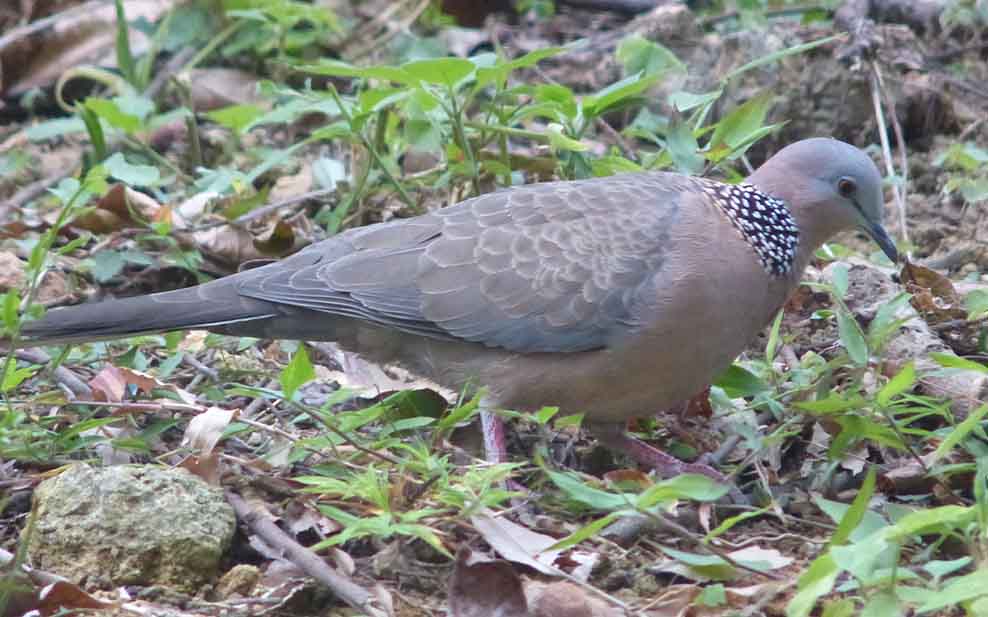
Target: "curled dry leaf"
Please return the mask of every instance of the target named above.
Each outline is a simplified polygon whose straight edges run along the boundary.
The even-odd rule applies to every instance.
[[[156,387],[168,387],[149,375],[132,369],[108,365],[90,380],[88,385],[92,388],[94,400],[99,401],[117,403],[122,402],[128,386],[134,386],[143,393],[148,394]]]
[[[277,257],[290,253],[295,246],[296,242],[296,236],[293,228],[283,220],[278,220],[274,226],[261,235],[254,239],[254,245],[263,256],[270,257]]]
[[[216,407],[212,407],[204,412],[199,414],[192,419],[186,429],[182,444],[193,450],[195,454],[186,459],[180,466],[203,479],[211,485],[218,486],[220,478],[219,469],[219,458],[214,449],[226,428],[239,411],[235,409],[224,409]]]
[[[171,384],[165,383],[146,373],[128,368],[109,365],[92,378],[88,385],[92,388],[95,401],[118,403],[122,402],[128,386],[135,386],[141,393],[150,394],[154,389],[173,391],[186,405],[194,405],[196,401],[195,396],[188,392]],[[116,413],[124,413],[128,410],[120,410]]]
[[[279,257],[289,254],[302,247],[305,243],[296,231],[294,227],[283,221],[279,221],[260,236],[256,236],[246,229],[235,225],[225,225],[202,230],[191,234],[191,243],[204,254],[234,271],[242,264],[256,260],[267,260],[274,256]]]
[[[223,432],[239,411],[235,409],[225,409],[217,407],[211,407],[196,416],[189,423],[183,437],[182,445],[190,448],[202,455],[210,454],[222,436]]]
[[[907,261],[900,273],[901,280],[908,292],[912,294],[911,304],[924,319],[928,323],[933,324],[955,319],[963,319],[968,315],[961,298],[948,278],[931,269]]]
[[[72,226],[97,233],[107,233],[135,227],[146,227],[149,222],[171,220],[171,211],[149,196],[120,183],[113,185],[97,202],[94,208],[73,219]]]

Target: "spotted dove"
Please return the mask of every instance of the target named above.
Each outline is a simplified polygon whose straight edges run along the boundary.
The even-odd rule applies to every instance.
[[[659,172],[530,185],[488,194],[421,216],[353,229],[313,245],[284,260],[187,289],[52,310],[24,328],[23,346],[76,342],[195,327],[237,336],[334,341],[377,362],[396,362],[451,389],[485,385],[487,405],[528,411],[554,405],[569,413],[581,412],[600,438],[669,474],[709,468],[688,465],[623,435],[623,420],[673,406],[701,392],[773,317],[796,286],[813,252],[838,231],[861,227],[894,262],[897,250],[881,224],[883,201],[880,173],[860,149],[830,138],[802,140],[783,149],[739,185]]]

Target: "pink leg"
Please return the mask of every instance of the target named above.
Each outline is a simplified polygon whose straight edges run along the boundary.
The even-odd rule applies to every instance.
[[[623,453],[642,465],[655,469],[660,475],[667,478],[686,473],[703,475],[731,487],[730,495],[735,502],[747,503],[747,500],[734,485],[732,481],[718,471],[704,463],[686,463],[646,443],[627,434],[623,424],[605,423],[607,424],[591,424],[587,427],[601,443],[612,450]]]
[[[494,412],[482,407],[480,414],[482,432],[485,455],[485,459],[490,463],[501,463],[508,462],[505,439],[505,430],[503,422]]]

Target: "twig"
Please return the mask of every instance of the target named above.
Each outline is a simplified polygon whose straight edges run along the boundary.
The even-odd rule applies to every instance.
[[[63,366],[58,366],[53,372],[53,376],[56,382],[64,386],[76,396],[84,399],[91,400],[93,394],[91,388],[80,378],[73,372]],[[47,364],[51,359],[49,355],[39,349],[18,349],[15,354],[18,359],[37,364]]]
[[[899,218],[900,237],[905,243],[909,242],[906,207],[907,203],[909,175],[907,153],[905,141],[901,126],[883,79],[879,66],[875,61],[871,65],[889,117],[892,123],[893,131],[895,135],[900,157],[901,182],[901,194],[896,192]]]
[[[182,362],[213,381],[219,381],[219,375],[218,371],[203,364],[191,354],[184,352]]]
[[[297,206],[310,199],[314,199],[335,193],[337,189],[334,188],[330,189],[321,189],[304,193],[276,202],[257,208],[236,218],[232,221],[218,221],[207,224],[197,228],[196,231],[201,231],[229,224],[242,224],[267,215],[280,209],[292,206]]]
[[[890,176],[896,177],[894,165],[882,108],[877,66],[871,62],[872,71],[870,83],[873,106],[876,118],[886,172]],[[905,230],[905,207],[898,183],[892,185],[893,196],[900,218],[900,225],[904,234]]]
[[[385,44],[401,32],[407,31],[410,27],[428,7],[432,0],[421,0],[404,19],[403,17],[396,25],[389,21],[385,25],[385,32],[380,36],[372,40],[366,45],[349,54],[348,60],[352,62],[359,59],[375,50],[384,48]]]
[[[173,411],[197,413],[205,412],[205,407],[165,400],[153,402],[117,402],[82,400],[75,400],[66,404],[78,406],[102,407],[140,411]],[[18,399],[10,399],[7,403],[33,407],[42,406],[51,407],[51,402]]]
[[[58,183],[65,178],[75,173],[76,169],[72,169],[60,171],[24,186],[0,206],[0,221],[4,220],[8,213],[19,209],[28,203],[42,195],[50,187]]]
[[[773,573],[760,571],[735,560],[718,547],[702,542],[700,538],[678,523],[671,520],[659,512],[642,511],[643,514],[653,520],[658,526],[695,545],[705,552],[715,555],[734,567],[761,576],[775,580],[784,580],[780,576]]]
[[[286,556],[305,573],[325,585],[339,598],[348,605],[373,617],[386,617],[387,613],[378,603],[372,593],[358,585],[349,578],[340,574],[328,566],[326,562],[313,552],[295,541],[278,527],[269,513],[254,509],[239,495],[229,490],[225,492],[227,500],[236,512],[237,518],[247,524],[250,529],[269,544],[283,550]]]

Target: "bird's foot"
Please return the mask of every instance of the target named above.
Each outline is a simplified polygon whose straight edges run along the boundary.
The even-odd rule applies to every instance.
[[[656,470],[660,475],[667,478],[687,473],[703,475],[730,487],[729,495],[736,504],[748,504],[749,500],[741,493],[731,479],[704,462],[687,463],[627,434],[622,425],[608,424],[596,424],[589,427],[600,442],[612,450],[623,453],[641,464]]]

